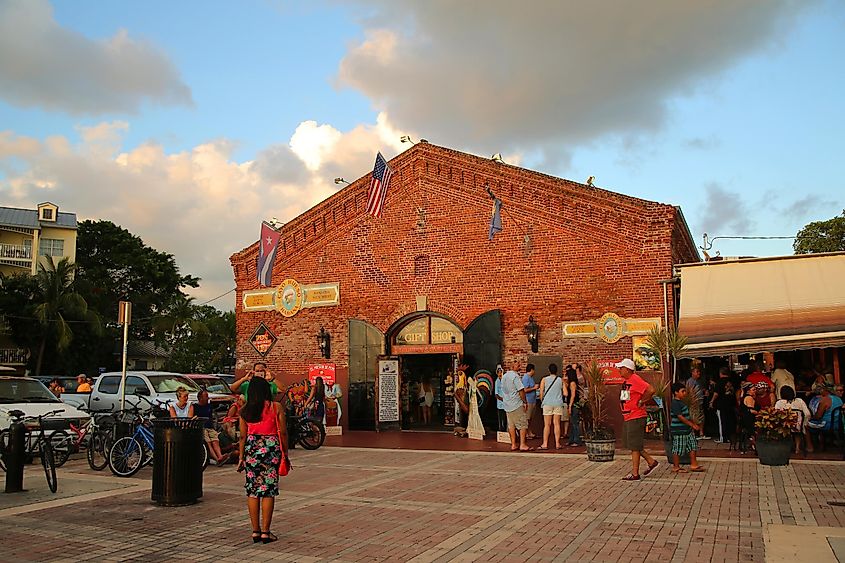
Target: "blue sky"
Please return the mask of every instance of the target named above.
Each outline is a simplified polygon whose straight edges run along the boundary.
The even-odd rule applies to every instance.
[[[845,4],[836,1],[646,2],[473,2],[360,0],[351,2],[125,2],[0,0],[0,205],[25,206],[49,199],[82,218],[113,219],[157,248],[174,253],[183,270],[204,278],[196,297],[208,299],[233,287],[228,257],[257,238],[259,221],[273,216],[286,221],[334,192],[333,176],[356,178],[369,172],[376,149],[391,157],[406,148],[397,141],[402,133],[482,156],[500,151],[508,162],[581,182],[593,174],[598,186],[643,198],[680,205],[695,236],[793,236],[806,222],[832,218],[845,208],[843,172]],[[791,241],[719,241],[713,247],[725,256],[791,254]]]

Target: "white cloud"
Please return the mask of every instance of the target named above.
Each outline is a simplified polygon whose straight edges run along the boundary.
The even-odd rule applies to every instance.
[[[363,92],[379,110],[387,112],[399,127],[418,130],[435,143],[469,148],[481,154],[552,148],[546,159],[567,159],[565,148],[610,134],[624,136],[651,132],[665,124],[668,100],[694,91],[704,78],[717,75],[750,53],[778,41],[800,12],[818,1],[772,0],[678,2],[674,0],[614,3],[611,10],[604,2],[547,2],[539,6],[504,0],[454,2],[443,0],[358,0],[367,14],[364,40],[350,48],[339,67],[338,82]]]
[[[131,39],[125,30],[119,30],[109,39],[101,41],[92,40],[72,30],[61,27],[54,19],[52,8],[46,0],[4,0],[0,5],[0,98],[16,106],[63,111],[75,114],[100,115],[111,112],[137,112],[143,102],[148,101],[164,104],[193,105],[191,91],[179,76],[179,72],[163,52],[147,41]]]
[[[375,152],[381,149],[389,159],[404,148],[384,114],[372,125],[361,125],[347,132],[309,121],[300,125],[289,144],[303,131],[331,131],[331,145],[315,143],[319,150],[302,153],[313,158],[309,164],[283,142],[262,150],[254,161],[237,162],[231,158],[233,143],[226,140],[206,142],[184,152],[167,153],[160,144],[150,142],[126,151],[121,150],[122,136],[130,126],[125,122],[105,122],[80,129],[81,141],[76,145],[60,135],[41,140],[18,136],[9,131],[0,132],[0,171],[13,160],[24,163],[21,172],[9,166],[5,179],[0,175],[0,197],[5,205],[32,207],[45,199],[57,203],[63,210],[77,213],[79,219],[108,219],[124,227],[154,248],[174,254],[182,272],[202,277],[201,288],[193,292],[201,302],[225,292],[234,285],[228,257],[257,240],[261,220],[276,217],[286,222],[339,190],[332,179],[339,175],[351,181],[370,172]],[[231,308],[231,297],[214,304]]]

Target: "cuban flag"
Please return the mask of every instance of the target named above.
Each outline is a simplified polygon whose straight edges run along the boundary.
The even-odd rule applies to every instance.
[[[257,260],[257,279],[262,286],[272,286],[272,273],[274,262],[281,233],[266,222],[262,222],[261,231],[260,248]]]
[[[381,217],[386,196],[392,174],[392,171],[379,151],[377,155],[368,192],[368,198],[366,210],[369,214],[377,218]]]

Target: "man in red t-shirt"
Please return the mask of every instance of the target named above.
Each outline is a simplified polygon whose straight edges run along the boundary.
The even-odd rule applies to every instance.
[[[640,480],[639,469],[641,456],[646,460],[648,467],[642,476],[647,476],[657,468],[660,463],[646,452],[644,446],[645,430],[647,415],[644,405],[653,397],[655,391],[653,387],[635,373],[635,363],[627,358],[614,365],[619,369],[621,377],[625,380],[620,393],[621,408],[623,416],[623,447],[631,450],[632,462],[632,472],[625,476],[622,480],[631,481]]]
[[[750,361],[749,368],[752,373],[746,377],[746,381],[754,384],[756,391],[756,397],[755,402],[758,409],[772,407],[777,399],[774,395],[775,386],[773,380],[761,371],[759,363],[755,361]]]

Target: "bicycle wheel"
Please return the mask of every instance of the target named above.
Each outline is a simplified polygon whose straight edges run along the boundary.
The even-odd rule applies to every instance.
[[[48,486],[51,492],[55,493],[57,489],[56,467],[52,448],[50,442],[44,441],[41,445],[40,452],[41,462],[45,472]]]
[[[299,442],[306,450],[316,450],[323,444],[325,437],[325,430],[322,424],[313,420],[306,420],[301,422]]]
[[[88,445],[87,452],[87,458],[89,466],[96,471],[102,471],[108,464],[108,456],[107,458],[108,449],[106,449],[105,437],[96,432],[92,437]]]
[[[73,447],[72,440],[64,430],[56,430],[49,436],[49,440],[53,454],[55,465],[56,467],[60,467],[65,464],[69,457]]]
[[[130,436],[121,438],[114,442],[108,454],[108,464],[111,471],[114,475],[122,477],[130,477],[139,471],[145,456],[145,450],[141,443],[134,437]]]
[[[209,464],[210,455],[207,444],[203,442],[201,454],[202,458],[202,469],[204,470]]]
[[[6,469],[5,460],[4,458],[9,446],[10,440],[10,434],[9,430],[5,430],[0,431],[0,467],[5,473]]]

